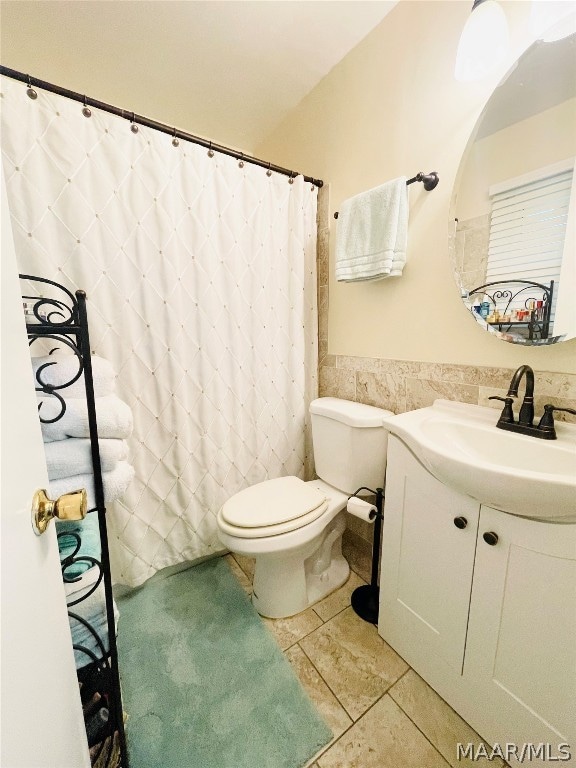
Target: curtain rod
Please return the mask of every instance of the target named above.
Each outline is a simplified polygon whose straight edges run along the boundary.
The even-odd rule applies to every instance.
[[[180,139],[206,147],[210,151],[218,152],[235,158],[240,161],[257,165],[267,170],[282,174],[293,180],[299,173],[262,160],[178,129],[168,125],[117,107],[31,76],[4,66],[0,64],[0,74],[25,83],[33,90],[34,86],[65,97],[83,104],[84,108],[93,107],[126,119],[132,123],[136,123],[167,134],[178,140]],[[322,180],[303,175],[304,180],[320,188],[324,185]]]

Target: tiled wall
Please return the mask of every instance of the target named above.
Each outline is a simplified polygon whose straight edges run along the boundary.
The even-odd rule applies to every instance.
[[[459,222],[456,229],[454,254],[455,268],[456,274],[459,275],[463,286],[470,291],[486,282],[486,273],[488,261],[488,253],[490,229],[490,214],[487,214]]]
[[[328,337],[328,189],[322,189],[319,197],[318,262],[319,360],[319,395],[338,397],[377,406],[399,413],[431,405],[435,399],[440,398],[490,406],[495,409],[495,420],[502,407],[501,402],[487,400],[492,395],[506,395],[514,368],[480,367],[439,363],[332,355],[327,353]],[[545,402],[576,409],[576,374],[553,373],[535,370],[535,412],[541,414]],[[366,539],[371,540],[371,527],[349,516],[349,529]],[[576,418],[559,412],[555,417],[576,423]]]
[[[340,397],[381,407],[399,413],[431,405],[435,399],[440,398],[489,406],[498,411],[502,410],[502,403],[487,400],[492,395],[506,395],[514,369],[457,365],[421,362],[325,355],[320,364],[320,395]],[[553,403],[561,407],[576,408],[576,375],[535,371],[535,410],[537,414],[542,413],[544,403]],[[558,412],[554,418],[575,421],[575,417]]]

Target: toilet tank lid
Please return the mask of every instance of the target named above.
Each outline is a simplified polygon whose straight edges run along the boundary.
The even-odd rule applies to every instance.
[[[360,403],[332,397],[322,397],[312,401],[310,405],[310,413],[327,417],[343,423],[353,427],[379,427],[383,426],[383,417],[394,415],[391,411]]]

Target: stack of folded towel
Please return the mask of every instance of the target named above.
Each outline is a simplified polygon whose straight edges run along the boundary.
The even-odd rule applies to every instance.
[[[79,369],[78,359],[72,354],[54,354],[49,356],[31,359],[38,388],[42,385],[56,387],[55,392],[65,400],[66,408],[62,416],[62,405],[58,397],[45,392],[38,392],[39,411],[52,498],[80,488],[86,488],[88,499],[88,508],[93,509],[95,504],[89,424],[83,374],[71,385],[58,389],[76,376]],[[126,440],[132,432],[132,414],[130,408],[114,394],[115,382],[115,373],[109,362],[99,356],[91,356],[96,412],[105,501],[109,503],[122,496],[134,476],[134,470],[126,460],[128,455]]]
[[[78,374],[79,364],[76,355],[56,353],[51,356],[32,358],[49,480],[49,497],[54,498],[85,487],[88,499],[88,511],[96,507],[90,436],[84,379],[83,373],[72,385],[64,386]],[[99,356],[91,356],[99,447],[105,503],[109,504],[124,494],[134,475],[134,469],[128,462],[128,447],[126,441],[132,430],[132,414],[130,408],[114,394],[115,374],[109,362]],[[98,579],[100,568],[93,565],[92,559],[100,561],[101,549],[98,514],[92,511],[80,522],[56,522],[60,555],[64,568],[68,604],[74,603],[91,589]],[[108,644],[105,599],[102,582],[86,600],[69,607],[70,611],[79,615],[93,627],[107,652]],[[99,658],[102,654],[97,642],[84,624],[70,617],[73,646],[87,648]],[[76,660],[78,669],[92,661],[90,654],[76,649]],[[55,386],[58,398],[42,390]],[[63,415],[60,397],[64,399],[66,406]],[[66,564],[66,558],[74,556],[74,563]]]

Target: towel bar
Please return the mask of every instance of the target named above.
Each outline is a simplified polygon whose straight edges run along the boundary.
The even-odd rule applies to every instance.
[[[406,185],[409,185],[415,182],[423,182],[424,189],[427,191],[433,190],[437,185],[439,181],[439,176],[437,172],[431,172],[425,175],[423,172],[419,172],[417,175],[407,180]],[[338,213],[337,210],[334,214],[334,219],[338,219]]]

